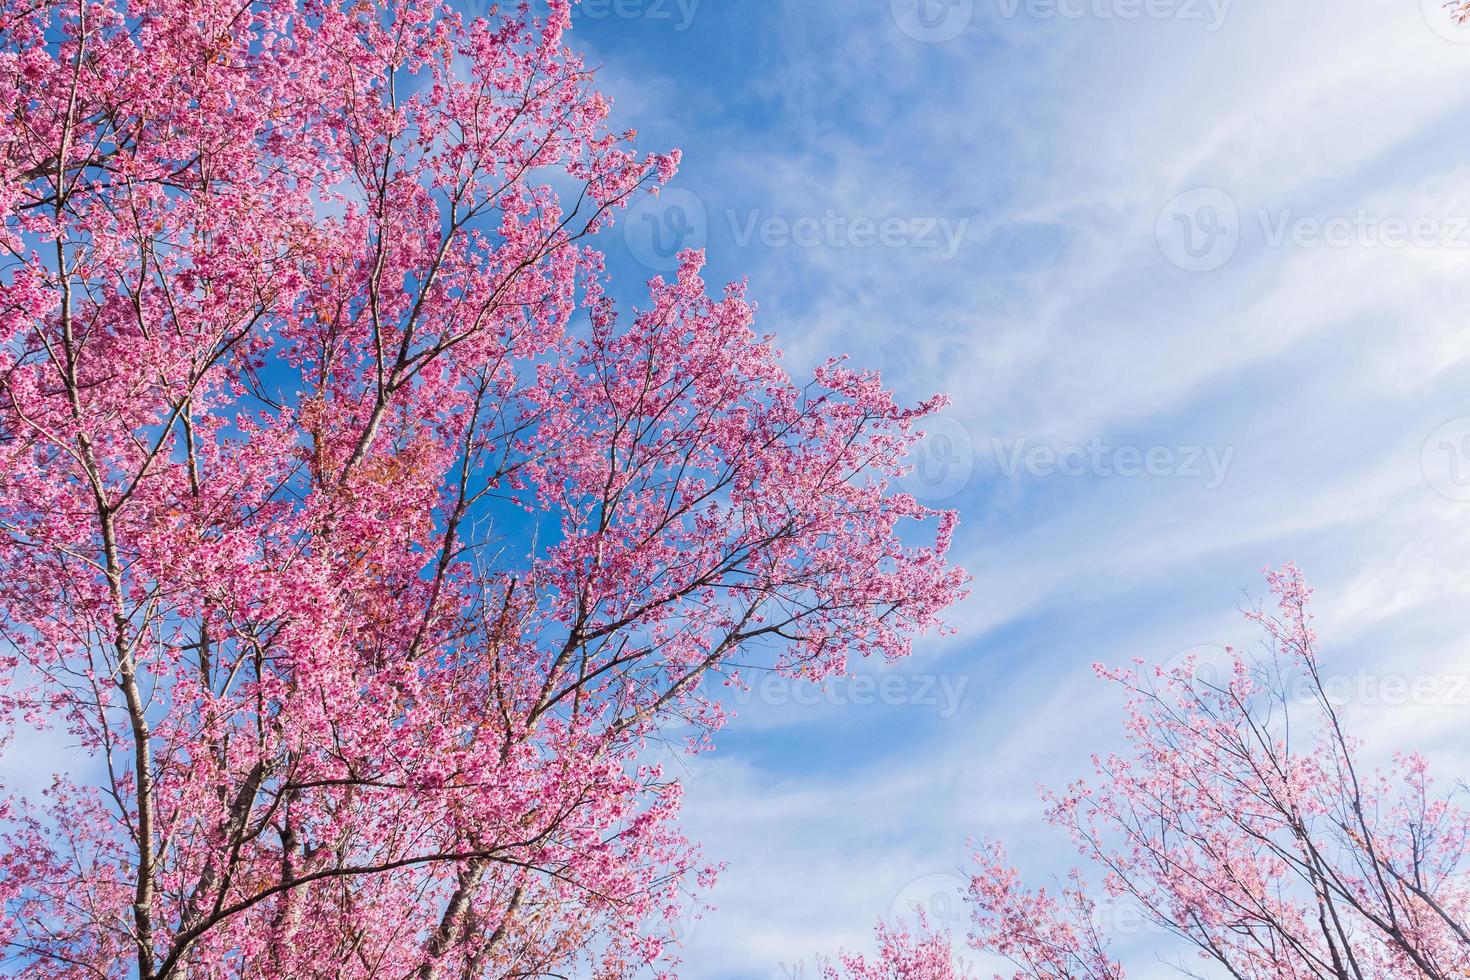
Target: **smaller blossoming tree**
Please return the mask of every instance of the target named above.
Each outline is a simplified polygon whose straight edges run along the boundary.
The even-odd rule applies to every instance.
[[[1332,698],[1309,608],[1312,593],[1295,565],[1267,575],[1277,609],[1253,608],[1246,615],[1264,631],[1264,654],[1254,657],[1232,649],[1227,671],[1215,678],[1192,658],[1168,668],[1095,669],[1127,694],[1125,751],[1093,757],[1094,777],[1046,794],[1049,822],[1067,831],[1111,901],[1134,905],[1161,935],[1171,935],[1195,952],[1203,965],[1178,964],[1184,974],[1259,980],[1410,978],[1441,980],[1470,976],[1470,884],[1466,877],[1470,814],[1453,793],[1437,791],[1424,758],[1404,751],[1381,770],[1366,765],[1363,742],[1348,733],[1341,705]],[[1122,980],[1126,971],[1111,947],[1084,872],[1075,869],[1058,888],[1028,888],[996,842],[978,843],[968,897],[974,913],[969,947],[1013,963],[1015,980]],[[931,965],[907,970],[842,961],[850,977],[948,978],[949,951],[880,934],[882,964],[917,963],[905,950],[924,949]]]
[[[1470,971],[1470,889],[1464,876],[1470,814],[1454,800],[1436,792],[1424,759],[1404,752],[1384,771],[1366,767],[1362,743],[1346,732],[1341,707],[1330,698],[1309,610],[1311,592],[1295,565],[1267,575],[1280,609],[1247,613],[1265,634],[1267,655],[1250,659],[1233,650],[1228,676],[1209,680],[1191,660],[1170,669],[1096,669],[1127,692],[1127,753],[1093,757],[1097,782],[1080,781],[1049,797],[1049,821],[1067,830],[1083,856],[1104,872],[1103,887],[1112,898],[1133,902],[1154,925],[1178,937],[1230,976],[1251,980],[1272,978],[1463,977]],[[1109,956],[1079,878],[1058,897],[1022,887],[994,845],[985,845],[968,895],[976,910],[972,945],[1016,961],[1017,977],[1116,980],[1124,971]]]

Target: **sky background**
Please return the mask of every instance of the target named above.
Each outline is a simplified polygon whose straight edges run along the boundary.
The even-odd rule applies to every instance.
[[[680,246],[705,247],[711,285],[748,276],[760,319],[798,375],[836,352],[877,371],[909,402],[946,391],[954,401],[916,453],[912,492],[962,515],[954,555],[974,576],[972,598],[953,611],[954,636],[926,641],[903,664],[855,664],[861,679],[815,689],[758,679],[710,754],[667,758],[686,782],[686,829],[728,868],[710,898],[718,911],[681,926],[687,980],[774,980],[817,953],[870,949],[872,923],[923,902],[934,921],[965,931],[959,896],[969,837],[999,837],[1035,882],[1066,872],[1075,859],[1065,836],[1044,826],[1036,788],[1089,773],[1088,754],[1118,744],[1122,699],[1091,675],[1092,662],[1167,661],[1255,641],[1238,608],[1265,591],[1260,568],[1295,559],[1318,589],[1319,630],[1354,726],[1373,755],[1423,749],[1447,783],[1470,775],[1470,329],[1470,31],[1455,30],[1433,0],[582,0],[571,41],[599,70],[619,127],[636,128],[646,149],[683,148],[684,168],[672,187],[602,238],[619,299],[634,304]],[[1123,907],[1102,909],[1133,978],[1165,977],[1170,944]],[[23,731],[3,771],[9,783],[38,789],[46,745]]]
[[[974,574],[973,597],[952,615],[958,632],[894,667],[858,665],[873,680],[815,691],[767,681],[745,696],[714,754],[670,762],[685,772],[689,832],[729,868],[711,898],[718,911],[685,928],[685,976],[698,980],[783,977],[782,965],[843,947],[869,949],[872,922],[922,900],[936,918],[964,931],[957,895],[969,836],[1000,836],[1026,872],[1043,879],[1072,865],[1068,841],[1043,825],[1035,785],[1086,774],[1089,753],[1118,742],[1121,699],[1091,675],[1092,662],[1157,661],[1256,639],[1237,607],[1264,592],[1261,566],[1297,560],[1317,587],[1323,643],[1370,753],[1426,749],[1447,781],[1467,775],[1470,500],[1470,180],[1470,33],[1451,28],[1433,0],[1057,0],[584,0],[573,36],[615,101],[615,119],[649,148],[682,147],[685,165],[669,193],[629,214],[606,246],[625,299],[681,245],[706,247],[712,283],[748,275],[760,318],[798,374],[835,352],[878,371],[910,401],[943,390],[954,402],[921,448],[913,490],[962,514],[956,557]],[[1122,909],[1104,909],[1134,977],[1164,976],[1168,944]],[[1405,697],[1395,680],[1420,681],[1420,697]]]

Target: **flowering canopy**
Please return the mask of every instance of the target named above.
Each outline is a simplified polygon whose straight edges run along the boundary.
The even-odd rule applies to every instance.
[[[607,127],[608,105],[565,42],[569,0],[535,20],[527,5],[468,22],[424,0],[149,0],[0,3],[0,212],[0,530],[3,725],[57,725],[87,756],[39,801],[0,796],[0,943],[11,974],[34,978],[476,977],[579,969],[608,978],[672,958],[659,925],[710,872],[673,826],[679,787],[650,761],[650,739],[672,720],[696,747],[724,719],[704,677],[733,675],[733,655],[815,678],[842,670],[850,654],[898,657],[963,589],[963,575],[944,561],[953,521],[890,489],[924,406],[900,408],[874,377],[831,362],[800,387],[786,375],[738,286],[707,297],[696,252],[628,319],[615,313],[594,239],[630,197],[671,177],[678,155],[641,154]],[[918,545],[901,526],[933,518],[938,538]]]
[[[870,957],[849,953],[843,954],[835,961],[825,961],[820,964],[820,980],[969,980],[973,974],[955,957],[948,937],[932,929],[921,911],[915,929],[903,923],[890,924],[880,923],[875,927],[876,954]]]

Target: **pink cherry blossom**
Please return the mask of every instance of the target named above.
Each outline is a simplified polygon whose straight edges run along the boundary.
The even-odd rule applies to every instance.
[[[852,953],[843,953],[835,960],[821,960],[817,966],[821,980],[969,980],[972,974],[967,966],[953,954],[950,937],[933,929],[921,913],[913,930],[902,922],[891,925],[880,922],[875,928],[876,954],[870,957]]]

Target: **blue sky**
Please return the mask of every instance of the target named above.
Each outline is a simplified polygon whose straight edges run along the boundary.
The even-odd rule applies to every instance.
[[[958,633],[870,680],[817,692],[771,684],[750,694],[713,754],[685,761],[689,829],[730,866],[712,900],[720,909],[688,930],[685,975],[700,980],[781,977],[780,964],[844,946],[865,948],[872,921],[921,898],[944,920],[969,835],[1002,836],[1023,868],[1040,876],[1066,871],[1072,857],[1065,839],[1041,826],[1034,785],[1085,773],[1088,753],[1116,742],[1120,702],[1090,676],[1092,661],[1155,660],[1255,639],[1236,611],[1263,565],[1298,560],[1319,590],[1320,626],[1370,752],[1425,748],[1447,778],[1465,776],[1470,574],[1470,330],[1469,38],[1441,21],[1436,0],[1266,3],[1214,0],[601,0],[577,13],[574,43],[598,63],[619,124],[637,128],[645,145],[683,147],[684,170],[663,202],[630,215],[607,247],[627,298],[676,242],[707,247],[713,280],[749,276],[763,329],[775,334],[795,372],[837,351],[878,370],[909,399],[945,390],[955,401],[926,444],[916,491],[962,512],[957,552],[975,576],[974,597],[953,614]],[[1135,976],[1163,975],[1167,945],[1120,909],[1107,911]],[[1393,679],[1421,680],[1429,696],[1404,697]]]

